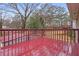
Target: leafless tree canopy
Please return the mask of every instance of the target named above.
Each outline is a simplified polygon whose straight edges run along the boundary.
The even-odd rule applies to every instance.
[[[26,22],[29,17],[32,13],[33,12],[39,8],[41,7],[42,9],[46,7],[47,4],[40,4],[28,3],[24,4],[26,3],[21,4],[11,3],[7,4],[0,4],[1,5],[6,7],[8,8],[0,8],[3,10],[7,12],[10,12],[15,14],[19,14],[21,18],[22,26],[22,28],[25,28],[26,24]]]
[[[34,14],[34,17],[37,16],[41,19],[39,19],[40,21],[43,25],[44,28],[45,25],[43,24],[49,23],[47,24],[51,24],[52,20],[55,19],[60,19],[60,21],[65,18],[66,20],[67,16],[66,18],[67,13],[65,11],[63,7],[55,6],[51,4],[43,3],[45,4],[40,3],[42,4],[38,3],[2,3],[4,4],[0,4],[0,11],[1,9],[0,13],[2,11],[6,12],[7,15],[8,13],[11,17],[10,23],[11,21],[10,25],[13,25],[9,27],[13,27],[12,26],[19,28],[25,29],[26,27],[26,25],[29,18],[30,20],[30,16],[33,16]],[[0,22],[1,25],[2,23],[0,20],[1,24]],[[9,16],[8,17],[10,20]],[[1,13],[0,15],[1,17]],[[3,25],[0,26],[1,27]],[[1,20],[3,19],[0,19]]]

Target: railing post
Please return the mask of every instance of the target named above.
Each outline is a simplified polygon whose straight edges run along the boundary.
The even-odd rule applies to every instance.
[[[79,44],[79,29],[78,31],[78,40],[77,40]]]
[[[77,50],[77,56],[79,56],[79,28],[78,30],[78,39]]]
[[[5,30],[4,32],[4,48],[5,46]],[[3,54],[5,57],[5,48]]]
[[[78,43],[78,38],[79,40],[78,33],[79,35],[78,31],[79,32],[78,30],[75,30],[75,43]]]
[[[28,31],[28,42],[29,40],[29,29]]]
[[[78,28],[75,32],[75,37],[76,35],[75,42],[75,43],[79,43],[79,32]]]
[[[31,51],[29,51],[30,49],[29,37],[29,32],[30,30],[28,28],[28,45],[29,57],[31,55]]]
[[[77,28],[75,31],[75,37],[76,35],[74,44],[73,46],[72,49],[72,55],[75,56],[79,56],[79,30]]]

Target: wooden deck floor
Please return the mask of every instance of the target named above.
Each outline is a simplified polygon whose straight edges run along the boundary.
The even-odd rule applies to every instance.
[[[53,40],[55,39],[52,40],[48,38],[40,38],[36,39],[25,42],[13,45],[4,47],[0,49],[0,55],[5,55],[3,54],[11,56],[13,55],[16,56],[16,55],[23,56],[21,55],[30,56],[58,56],[62,55],[60,56],[67,55],[65,56],[70,55],[72,55],[72,45],[62,41],[63,40]]]

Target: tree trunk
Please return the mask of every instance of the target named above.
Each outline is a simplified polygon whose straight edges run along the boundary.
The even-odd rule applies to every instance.
[[[25,29],[26,25],[26,19],[22,19],[22,29]]]
[[[40,21],[43,29],[44,27],[45,29],[45,23],[43,18],[41,16]],[[43,30],[42,29],[41,37],[43,37],[45,35],[45,31]]]
[[[2,19],[0,22],[0,29],[2,29]],[[2,32],[0,30],[0,36],[2,36]]]
[[[26,25],[25,26],[25,22],[22,22],[22,29],[25,29]]]

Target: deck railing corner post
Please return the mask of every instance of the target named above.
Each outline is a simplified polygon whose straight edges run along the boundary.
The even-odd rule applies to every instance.
[[[79,28],[78,30],[78,44],[79,42]]]

